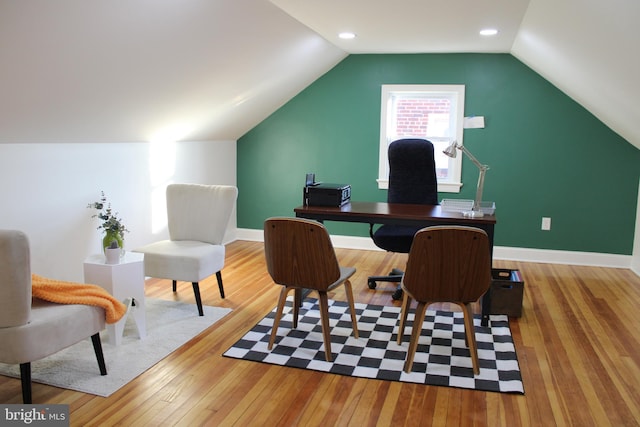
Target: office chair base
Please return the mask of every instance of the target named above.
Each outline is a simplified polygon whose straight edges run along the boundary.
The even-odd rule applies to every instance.
[[[378,281],[383,282],[400,283],[402,279],[404,272],[401,270],[395,268],[386,276],[370,276],[368,279],[368,285],[369,289],[376,289]],[[392,296],[393,300],[401,300],[403,296],[402,286],[398,285]]]
[[[376,289],[377,285],[377,282],[382,282],[399,283],[402,278],[401,274],[400,276],[392,275],[388,275],[390,276],[370,276],[368,279],[368,285],[369,289]]]

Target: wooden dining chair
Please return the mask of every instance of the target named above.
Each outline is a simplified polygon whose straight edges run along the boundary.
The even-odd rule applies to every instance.
[[[282,287],[279,297],[276,313],[268,347],[271,351],[275,342],[280,321],[289,291],[295,290],[293,309],[293,328],[297,327],[298,314],[303,290],[312,290],[318,293],[326,362],[332,360],[327,293],[340,285],[344,284],[350,311],[354,338],[358,338],[358,333],[352,289],[349,279],[357,270],[352,267],[340,267],[338,262],[328,232],[322,224],[311,220],[292,218],[268,218],[264,224],[264,244],[267,269],[274,282]]]
[[[408,373],[412,370],[414,358],[421,332],[426,310],[430,304],[438,302],[447,302],[459,305],[464,313],[465,337],[470,352],[474,374],[479,374],[479,365],[473,317],[472,303],[477,301],[490,288],[491,278],[491,262],[489,241],[486,232],[477,228],[458,226],[436,226],[422,229],[415,236],[409,255],[406,270],[401,283],[404,295],[401,313],[397,342],[402,343],[408,313],[413,299],[418,302],[413,323],[409,347],[403,370]]]

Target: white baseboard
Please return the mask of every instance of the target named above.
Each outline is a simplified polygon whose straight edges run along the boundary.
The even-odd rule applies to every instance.
[[[536,249],[495,246],[493,257],[497,260],[505,260],[557,264],[580,265],[632,269],[632,256],[612,254],[568,251]],[[335,235],[331,237],[333,245],[338,248],[381,251],[368,237],[360,237]],[[237,229],[236,237],[238,240],[263,241],[263,230]]]
[[[619,255],[615,254],[597,253],[569,251],[506,247],[495,246],[494,249],[494,259],[520,261],[556,264],[579,265],[631,269],[632,256]]]

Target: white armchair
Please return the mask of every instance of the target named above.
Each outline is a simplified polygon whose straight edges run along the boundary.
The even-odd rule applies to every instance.
[[[58,304],[32,298],[32,291],[29,242],[27,237],[23,232],[12,230],[0,230],[0,344],[0,362],[20,365],[23,401],[26,405],[32,403],[31,371],[31,362],[42,359],[91,336],[101,375],[107,375],[99,332],[105,328],[105,311],[102,307],[73,304]]]
[[[145,276],[169,279],[173,280],[173,292],[177,290],[177,281],[187,281],[192,283],[199,315],[203,317],[203,311],[199,286],[199,282],[215,273],[217,278],[221,298],[225,298],[221,272],[225,261],[225,247],[222,243],[237,196],[238,189],[234,186],[190,184],[170,184],[166,190],[169,239],[149,244],[134,251],[144,253]]]

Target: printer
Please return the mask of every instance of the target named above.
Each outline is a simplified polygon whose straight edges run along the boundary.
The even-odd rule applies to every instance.
[[[347,184],[317,183],[313,182],[306,185],[303,190],[303,205],[308,206],[326,206],[339,207],[347,203],[349,203],[351,194],[351,186]]]

